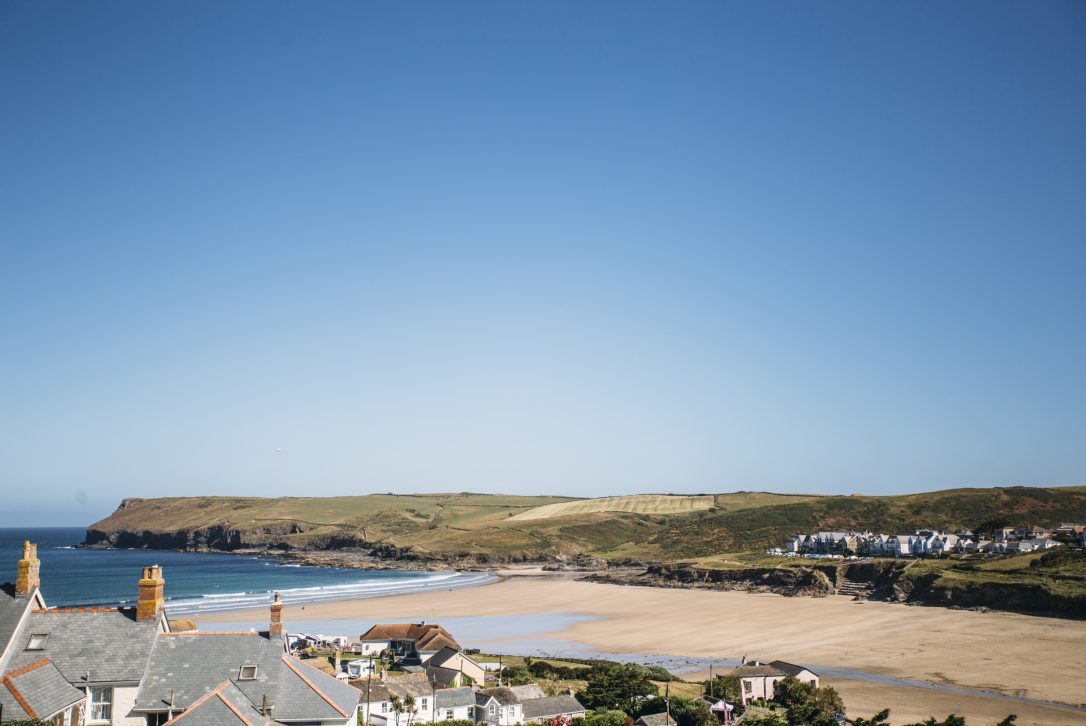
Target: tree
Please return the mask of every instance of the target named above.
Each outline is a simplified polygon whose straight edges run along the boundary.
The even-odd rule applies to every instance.
[[[629,717],[622,711],[614,710],[598,709],[598,710],[587,713],[584,719],[584,726],[626,726],[629,721]]]
[[[519,665],[504,668],[503,677],[508,685],[523,685],[533,683],[535,679],[527,667]]]
[[[588,708],[601,709],[620,710],[632,716],[638,712],[640,702],[649,697],[658,695],[658,688],[641,669],[631,664],[605,666],[594,669],[588,674],[586,688],[578,694],[580,699]]]
[[[847,721],[853,726],[887,726],[890,712],[889,709],[884,709],[868,719],[860,717]]]
[[[738,675],[729,674],[725,675],[717,675],[712,680],[704,682],[704,692],[706,696],[716,699],[722,698],[731,703],[738,702],[741,698],[740,687],[740,681]]]
[[[934,717],[930,717],[925,721],[916,724],[912,724],[908,726],[965,726],[966,722],[965,718],[954,714],[950,714],[942,721],[937,721]]]
[[[836,716],[845,712],[844,704],[839,694],[831,687],[818,688],[813,683],[804,683],[794,677],[790,676],[780,682],[777,687],[776,701],[787,708],[787,719],[790,724],[801,724],[807,726],[837,726]]]
[[[1002,720],[995,725],[997,726],[1013,726],[1016,724],[1017,716],[1016,714],[1010,714]]]
[[[702,701],[676,697],[670,697],[670,708],[671,714],[679,726],[717,726],[718,722],[710,712],[706,704]]]
[[[743,726],[789,726],[789,721],[787,721],[783,715],[776,713],[770,713],[768,714],[749,714],[743,718]]]
[[[398,696],[393,693],[390,697],[390,706],[391,710],[395,716],[395,722],[397,726],[399,726],[399,717],[404,711],[404,705]]]
[[[417,712],[415,696],[409,693],[403,700],[403,706],[404,710],[407,714],[407,726],[411,726],[413,719]]]

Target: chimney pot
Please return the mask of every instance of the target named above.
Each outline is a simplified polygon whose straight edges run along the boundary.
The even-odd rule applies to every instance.
[[[282,610],[283,606],[280,592],[275,592],[273,601],[270,606],[270,616],[269,637],[275,638],[284,636],[284,629],[282,621]]]
[[[158,618],[164,606],[164,589],[165,581],[162,574],[162,569],[158,564],[147,567],[143,567],[142,576],[138,583],[139,593],[137,605],[136,620],[140,622],[154,621]]]
[[[26,539],[23,544],[23,556],[18,563],[15,591],[15,597],[27,597],[40,587],[40,562],[37,557],[37,546]]]

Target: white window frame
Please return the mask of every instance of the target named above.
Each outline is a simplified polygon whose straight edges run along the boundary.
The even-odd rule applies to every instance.
[[[29,638],[25,650],[30,651],[39,651],[44,650],[44,646],[49,636],[47,633],[32,633]]]
[[[108,724],[112,722],[112,710],[114,698],[114,689],[111,687],[87,687],[87,723],[92,724]],[[108,710],[106,717],[95,717],[96,708],[104,707]],[[106,696],[106,700],[99,700],[103,694]]]
[[[445,712],[445,720],[453,720],[454,718],[454,710],[452,709],[446,709]]]
[[[242,665],[239,670],[239,681],[248,681],[257,679],[258,671],[258,665]],[[247,671],[251,672],[251,675],[246,675]]]

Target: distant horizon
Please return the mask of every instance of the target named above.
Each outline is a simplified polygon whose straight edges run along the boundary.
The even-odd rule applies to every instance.
[[[185,3],[39,1],[4,3],[0,23],[0,240],[0,475],[7,521],[95,521],[124,497],[227,490],[243,495],[333,495],[375,490],[567,491],[578,495],[728,489],[875,495],[950,487],[1086,481],[1086,242],[1086,5],[1077,1],[742,3],[595,0],[589,3],[358,3],[347,0]]]
[[[456,494],[473,494],[494,496],[555,497],[575,499],[590,499],[645,495],[706,496],[750,492],[768,493],[784,496],[822,496],[829,497],[844,496],[893,497],[969,489],[996,489],[1017,488],[1050,489],[1084,488],[1086,484],[1071,484],[1047,485],[1017,484],[1002,484],[986,486],[954,486],[938,488],[928,488],[892,493],[867,494],[862,492],[798,491],[780,491],[769,489],[738,489],[711,491],[673,491],[651,490],[601,495],[597,497],[589,497],[558,493],[514,494],[507,492],[489,492],[466,489],[462,490],[421,491],[401,492],[377,491],[360,494],[339,494],[307,496],[299,495],[262,496],[246,494],[210,494],[162,495],[143,497],[123,497],[122,499],[198,498],[205,497],[242,498],[330,498],[381,495],[402,496]],[[114,508],[83,523],[65,524],[6,524],[0,520],[0,529],[15,530],[22,528],[33,528],[42,529],[85,528],[107,517],[115,511],[120,504],[119,500]]]

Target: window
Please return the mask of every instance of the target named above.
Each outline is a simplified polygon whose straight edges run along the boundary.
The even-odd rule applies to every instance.
[[[496,715],[496,705],[492,702],[489,707],[489,714],[492,716]]]
[[[90,687],[88,690],[88,721],[93,722],[110,722],[112,714],[112,701],[113,689],[109,687]]]
[[[452,720],[454,717],[454,713],[452,709],[446,709],[445,714],[445,719],[448,720]]]
[[[389,706],[388,702],[382,702],[381,705],[381,713],[387,713],[388,711]]]
[[[420,706],[421,710],[428,710],[428,698],[424,697],[422,698],[421,699],[421,704]]]
[[[25,649],[28,650],[42,650],[49,634],[32,634],[29,639]]]
[[[171,720],[169,713],[162,712],[164,713],[150,713],[146,715],[146,726],[163,726]]]
[[[245,665],[240,668],[239,680],[255,680],[257,675],[258,667],[254,665]]]

